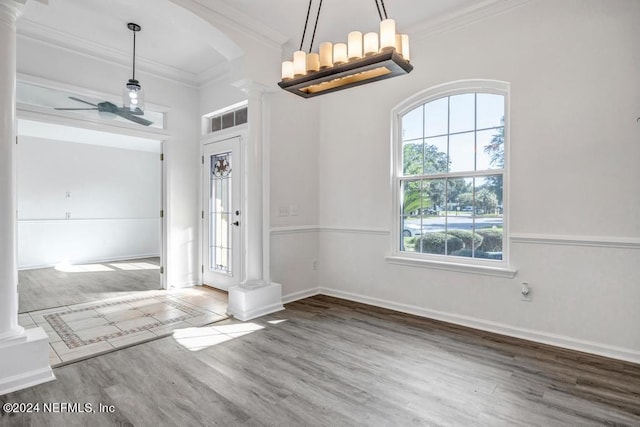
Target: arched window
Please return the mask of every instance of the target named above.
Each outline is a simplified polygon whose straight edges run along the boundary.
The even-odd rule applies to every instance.
[[[508,111],[509,86],[506,82],[472,80],[451,83],[427,90],[409,99],[394,109],[393,168],[394,226],[392,253],[397,256],[426,260],[503,267],[507,265],[507,229]]]

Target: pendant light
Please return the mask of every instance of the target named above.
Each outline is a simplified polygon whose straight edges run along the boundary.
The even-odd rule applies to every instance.
[[[144,113],[144,92],[139,83],[135,78],[135,58],[136,60],[135,49],[136,33],[140,31],[141,27],[137,24],[133,23],[128,23],[127,26],[133,33],[133,72],[132,77],[126,84],[123,93],[123,106],[131,111],[132,114],[143,115]]]
[[[293,61],[283,61],[282,66],[282,80],[277,84],[283,89],[306,98],[324,94],[412,72],[413,67],[410,63],[409,46],[409,37],[405,34],[397,34],[394,20],[388,18],[383,0],[375,0],[380,20],[380,34],[372,32],[364,34],[358,31],[353,31],[348,34],[348,43],[337,43],[325,42],[320,44],[318,53],[311,52],[322,4],[320,0],[308,54],[302,50],[311,8],[313,0],[310,0],[305,24],[299,50],[293,53]]]

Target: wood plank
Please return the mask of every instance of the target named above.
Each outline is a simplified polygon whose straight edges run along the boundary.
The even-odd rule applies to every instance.
[[[281,425],[327,426],[356,425],[598,425],[607,424],[640,426],[640,366],[440,322],[325,296],[318,296],[288,304],[286,310],[244,324],[254,331],[235,334],[235,338],[193,352],[171,336],[54,370],[59,380],[0,397],[3,402],[84,402],[112,404],[117,408],[114,414],[29,414],[0,415],[0,426],[37,425],[239,425],[248,426]],[[243,322],[225,321],[215,327],[233,327]]]

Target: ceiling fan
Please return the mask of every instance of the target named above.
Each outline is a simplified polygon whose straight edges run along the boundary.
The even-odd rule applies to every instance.
[[[143,112],[132,111],[128,108],[119,107],[111,102],[106,101],[96,104],[71,96],[68,98],[92,106],[92,108],[54,108],[57,110],[96,110],[100,113],[110,113],[142,125],[148,126],[154,123],[138,116]]]

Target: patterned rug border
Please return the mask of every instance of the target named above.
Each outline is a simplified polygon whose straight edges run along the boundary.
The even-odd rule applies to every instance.
[[[99,303],[95,305],[73,309],[66,308],[58,312],[43,315],[43,317],[60,337],[65,344],[69,349],[73,349],[87,345],[96,343],[142,331],[149,330],[162,326],[166,326],[205,314],[205,313],[175,301],[168,296],[151,296],[140,298],[131,298],[124,300]],[[90,340],[82,340],[68,325],[62,318],[63,315],[93,310],[100,308],[125,304],[132,302],[137,302],[150,299],[154,299],[161,303],[165,304],[186,313],[185,315],[161,321],[157,321],[153,323],[89,339]],[[153,317],[150,313],[143,317]],[[103,313],[97,317],[104,317]]]

